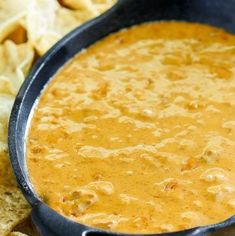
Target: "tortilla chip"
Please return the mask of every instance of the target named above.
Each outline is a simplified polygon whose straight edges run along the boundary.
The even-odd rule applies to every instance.
[[[96,7],[92,2],[91,0],[62,0],[62,3],[66,6],[70,7],[71,9],[82,10],[89,12],[89,13],[91,17],[95,17],[99,15],[99,13]]]
[[[5,127],[7,126],[4,124],[0,123],[0,138],[1,136],[0,141],[0,152],[2,152],[6,150],[7,148],[6,141],[4,137],[4,136],[6,132]],[[1,100],[1,96],[0,98]]]
[[[7,149],[7,136],[8,122],[12,106],[14,101],[14,97],[10,95],[6,94],[2,94],[0,93],[0,131],[0,155],[3,151],[4,153]],[[0,85],[2,81],[0,76]],[[0,164],[1,166],[1,162]],[[1,176],[1,172],[0,174]]]
[[[17,45],[11,41],[7,41],[3,43],[5,44],[0,45],[0,59],[1,57],[0,66],[0,94],[3,93],[7,93],[12,95],[16,95],[22,83],[32,64],[34,57],[34,51],[31,45],[27,43],[23,44]]]
[[[61,0],[62,4],[69,7],[73,9],[80,10],[84,10],[89,12],[91,16],[91,17],[95,17],[99,15],[101,13],[107,10],[115,4],[117,0]]]
[[[34,47],[36,48],[40,55],[42,55],[49,47],[45,44],[51,45],[55,43],[60,37],[61,36],[56,33],[57,32],[52,30],[54,26],[56,14],[56,12],[59,8],[59,4],[54,0],[31,0],[29,4],[26,20],[26,26],[29,40]],[[43,44],[40,41],[44,40]]]
[[[18,188],[12,188],[1,186],[0,187],[0,235],[3,236],[8,235],[14,227],[16,225],[27,217],[30,211],[30,206],[26,203],[24,198]]]
[[[94,4],[95,4],[97,9],[100,12],[98,13],[102,13],[106,11],[112,7],[112,6],[116,4],[117,0],[93,0]]]
[[[19,44],[26,43],[27,41],[27,34],[26,29],[21,26],[20,26],[16,28],[12,33],[7,36],[6,40],[10,40],[14,42],[15,44]]]
[[[53,45],[67,33],[81,23],[77,19],[75,14],[70,10],[62,7],[54,0],[32,0],[29,5],[27,17],[26,22],[26,26],[28,33],[29,40],[36,49],[40,56],[42,55]]]
[[[29,40],[36,49],[40,56],[42,55],[50,48],[60,39],[66,34],[78,26],[96,16],[100,14],[100,10],[98,6],[105,6],[100,3],[95,5],[90,1],[78,1],[78,4],[74,6],[76,6],[76,10],[69,9],[62,6],[55,0],[31,0],[28,10],[26,20],[26,26],[28,34]],[[102,11],[105,9],[103,7]]]
[[[34,52],[32,48],[29,44],[25,44],[17,45],[10,41],[6,41],[3,45],[0,45],[0,59],[1,57],[0,66],[0,125],[0,153],[7,150],[7,136],[8,122],[13,103],[14,103],[14,98],[20,87],[28,71],[32,64],[34,56]]]
[[[26,14],[27,11],[26,11],[28,3],[29,0],[17,0],[19,1],[11,0],[7,0],[3,1],[0,1],[0,43],[20,25],[20,22]]]
[[[28,235],[18,232],[13,232],[8,235],[10,236],[28,236]]]

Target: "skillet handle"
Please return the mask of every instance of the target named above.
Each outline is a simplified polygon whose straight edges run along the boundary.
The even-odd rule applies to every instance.
[[[47,211],[43,210],[42,206],[41,208],[41,202],[40,204],[33,208],[31,215],[32,221],[34,225],[35,226],[38,233],[42,236],[56,236],[54,231],[52,233],[46,224],[45,219],[47,216]]]

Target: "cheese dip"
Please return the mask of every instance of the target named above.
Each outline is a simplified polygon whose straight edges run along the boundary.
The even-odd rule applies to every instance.
[[[199,24],[179,22],[155,22],[136,26],[113,34],[101,40],[77,55],[57,73],[42,94],[33,115],[27,141],[27,163],[30,177],[36,191],[44,202],[61,214],[83,224],[116,232],[139,233],[156,233],[177,231],[223,221],[235,214],[235,36],[213,27]]]

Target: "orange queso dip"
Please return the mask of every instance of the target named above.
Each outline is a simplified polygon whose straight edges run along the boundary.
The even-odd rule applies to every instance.
[[[150,233],[176,231],[223,221],[235,214],[235,36],[213,27],[198,24],[174,22],[162,22],[139,25],[108,36],[79,54],[60,70],[42,94],[33,116],[27,142],[27,162],[30,176],[35,189],[44,202],[61,214],[83,224],[112,231],[134,233]]]

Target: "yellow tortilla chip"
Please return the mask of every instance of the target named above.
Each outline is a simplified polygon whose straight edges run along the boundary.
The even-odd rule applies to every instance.
[[[67,33],[81,23],[77,18],[76,14],[71,10],[62,7],[54,0],[31,0],[28,10],[26,22],[26,27],[28,32],[28,36],[30,41],[40,55],[42,55],[54,44]]]
[[[91,17],[95,17],[99,15],[101,13],[107,10],[115,4],[117,0],[61,0],[62,4],[71,8],[74,9],[87,11],[90,13]]]
[[[56,13],[60,6],[59,5],[56,0],[31,0],[28,9],[26,20],[26,27],[28,32],[28,36],[29,40],[34,47],[36,48],[40,55],[41,55],[47,51],[50,47],[52,45],[57,41],[60,39],[61,35],[54,30],[55,26]]]
[[[6,93],[14,95],[17,93],[26,75],[31,67],[34,57],[34,51],[31,45],[27,43],[23,44],[17,45],[11,41],[7,41],[3,43],[5,44],[0,45],[0,59],[1,57],[0,66],[0,94],[2,93]]]
[[[21,221],[25,219],[28,215],[30,211],[30,206],[26,203],[24,198],[18,188],[12,188],[1,186],[0,187],[0,235],[3,236],[8,235],[14,227],[15,226]]]
[[[62,3],[67,6],[73,9],[79,10],[83,10],[88,12],[89,13],[91,17],[95,17],[99,15],[99,13],[96,7],[91,0],[62,0]]]
[[[29,0],[17,0],[19,1],[11,0],[4,0],[0,1],[0,42],[1,42],[11,33],[19,26],[20,22],[26,14],[26,11],[28,3]]]
[[[28,235],[18,232],[13,232],[8,235],[10,236],[28,236]]]
[[[100,14],[101,13],[102,13],[106,11],[114,5],[116,4],[117,0],[93,0],[93,2],[96,6],[96,7]]]
[[[69,9],[62,6],[55,0],[31,0],[28,9],[26,20],[26,27],[28,34],[29,40],[36,49],[40,56],[42,55],[60,39],[67,33],[83,23],[96,16],[100,14],[101,9],[98,8],[100,7],[103,11],[109,7],[104,8],[105,4],[100,3],[95,4],[88,0],[84,1],[78,1],[78,4],[74,6],[76,6],[76,10]],[[114,2],[113,0],[110,2]]]
[[[16,45],[11,41],[7,41],[3,43],[5,44],[0,45],[0,96],[0,153],[7,150],[7,136],[8,122],[10,114],[14,100],[14,98],[20,87],[26,75],[32,64],[34,56],[34,52],[32,48],[28,43],[24,44]]]
[[[19,44],[26,43],[27,41],[27,33],[25,28],[21,26],[20,26],[16,28],[12,33],[7,36],[6,40],[10,40],[17,44]]]
[[[5,128],[6,126],[4,124],[0,123],[0,137],[2,137],[0,141],[0,153],[2,150],[2,152],[6,150],[7,149],[6,140],[3,140],[6,138],[3,138],[6,132]],[[0,98],[1,100],[1,96]]]
[[[7,149],[7,137],[8,121],[13,103],[14,102],[14,98],[12,95],[4,94],[0,94],[0,132],[0,155],[3,151],[4,153]],[[1,78],[0,76],[0,80],[1,82]],[[1,166],[1,162],[0,165]],[[1,172],[1,168],[0,169]],[[1,176],[1,173],[0,174]]]

